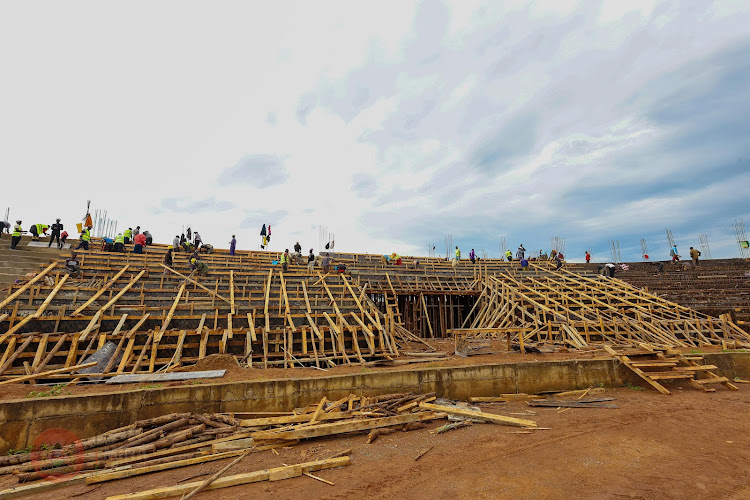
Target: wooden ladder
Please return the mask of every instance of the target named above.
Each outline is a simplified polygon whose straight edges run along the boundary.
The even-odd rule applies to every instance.
[[[672,393],[659,382],[666,380],[686,380],[694,387],[707,392],[715,392],[714,388],[705,387],[711,384],[721,384],[732,390],[738,390],[728,379],[713,372],[719,367],[713,365],[700,364],[695,361],[703,361],[703,355],[693,355],[685,356],[678,352],[663,353],[650,348],[629,353],[633,356],[648,356],[655,359],[641,359],[635,360],[622,352],[618,352],[608,345],[603,345],[605,350],[654,388],[661,393],[667,395]]]

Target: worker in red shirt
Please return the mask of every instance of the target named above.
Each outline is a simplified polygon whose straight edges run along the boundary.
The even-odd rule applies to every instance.
[[[133,252],[139,254],[143,254],[143,249],[146,245],[146,234],[140,233],[134,236],[134,248]]]
[[[590,263],[591,256],[589,252],[590,251],[586,251],[585,255],[585,259],[587,264]]]

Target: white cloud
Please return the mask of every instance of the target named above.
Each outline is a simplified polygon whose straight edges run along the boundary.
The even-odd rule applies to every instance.
[[[0,162],[19,185],[4,192],[12,214],[32,223],[60,216],[70,224],[82,217],[87,199],[124,225],[148,227],[159,241],[166,241],[188,223],[219,245],[236,232],[241,247],[257,248],[260,224],[274,224],[273,249],[284,249],[292,239],[317,246],[319,224],[336,233],[337,249],[377,252],[423,253],[426,241],[440,241],[447,232],[475,247],[495,248],[498,234],[546,245],[550,231],[569,230],[571,245],[593,246],[606,228],[623,232],[660,229],[666,212],[678,211],[686,226],[711,228],[685,208],[702,191],[728,202],[703,209],[729,221],[738,215],[738,174],[750,156],[740,117],[747,117],[747,101],[732,82],[745,80],[750,9],[746,1],[678,4],[640,2],[402,2],[253,3],[240,1],[91,2],[3,2],[0,6],[0,58],[5,66],[0,85]],[[726,196],[707,190],[706,168],[727,177]],[[601,226],[601,218],[617,221],[623,205],[638,218]],[[722,245],[717,252],[732,252],[731,246]],[[717,98],[726,87],[726,102]]]

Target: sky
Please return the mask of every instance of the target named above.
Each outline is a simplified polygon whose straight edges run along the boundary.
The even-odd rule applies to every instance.
[[[332,234],[338,251],[415,255],[446,254],[447,243],[498,258],[501,243],[549,252],[552,237],[564,238],[567,259],[580,261],[589,249],[595,261],[610,260],[610,241],[618,242],[623,260],[641,260],[641,238],[645,238],[651,259],[668,259],[667,227],[684,255],[705,233],[713,258],[739,256],[732,223],[750,219],[750,1],[593,1],[491,2],[470,0],[273,2],[233,1],[5,1],[0,2],[0,157],[4,187],[0,208],[26,225],[61,218],[70,228],[85,215],[86,201],[118,222],[118,230],[139,225],[166,244],[188,224],[212,245],[225,248],[234,233],[240,249],[259,249],[261,224],[272,224],[271,251],[290,249],[296,241],[317,252]]]

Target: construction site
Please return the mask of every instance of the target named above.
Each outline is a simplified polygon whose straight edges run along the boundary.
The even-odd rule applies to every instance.
[[[750,402],[750,267],[748,259],[704,260],[699,265],[631,263],[613,277],[599,274],[600,265],[532,261],[527,269],[500,259],[452,262],[438,257],[403,257],[400,266],[372,254],[334,253],[332,262],[346,270],[308,269],[307,262],[292,262],[284,272],[275,252],[214,250],[201,256],[210,271],[202,276],[191,272],[188,253],[175,252],[172,267],[162,264],[167,245],[148,245],[143,254],[102,252],[94,239],[91,251],[79,251],[80,273],[68,274],[64,264],[71,251],[51,249],[24,236],[16,252],[0,247],[0,482],[0,498],[289,498],[395,497],[502,498],[642,498],[701,497],[748,498],[744,464],[750,459],[750,426],[743,417]]]

